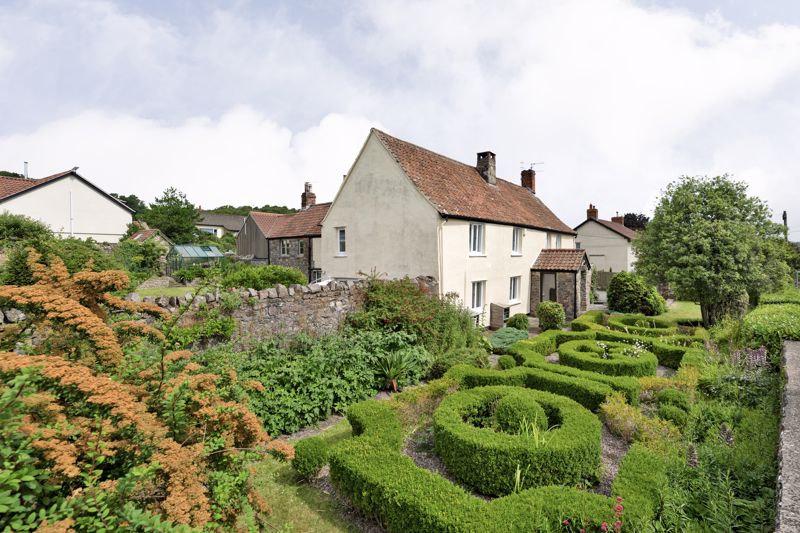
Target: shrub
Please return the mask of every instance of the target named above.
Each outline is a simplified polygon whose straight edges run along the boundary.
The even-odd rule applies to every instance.
[[[42,263],[51,264],[54,257],[60,258],[67,270],[71,274],[81,271],[91,264],[91,270],[95,272],[114,269],[119,266],[110,256],[104,253],[94,241],[74,238],[52,239],[44,241],[24,241],[7,249],[8,260],[2,267],[2,284],[22,286],[34,283],[33,275],[27,262],[29,249],[33,249],[42,255]]]
[[[158,272],[161,257],[166,251],[162,246],[151,240],[140,243],[132,240],[124,240],[116,245],[112,253],[113,258],[128,271],[132,273],[153,274]]]
[[[656,400],[659,405],[672,405],[688,413],[690,406],[688,395],[684,392],[678,390],[676,389],[669,388],[659,391],[656,395]]]
[[[504,370],[508,369],[513,368],[517,366],[516,361],[513,356],[507,355],[502,355],[498,360],[498,367]]]
[[[297,442],[294,447],[295,451],[295,455],[292,461],[292,467],[297,471],[299,475],[306,479],[310,479],[314,477],[328,461],[328,445],[321,437],[310,437]]]
[[[751,348],[757,348],[761,346],[766,346],[774,363],[778,362],[784,341],[791,340],[800,340],[800,305],[794,304],[776,304],[759,306],[745,316],[742,322],[741,335],[743,342]]]
[[[53,234],[47,225],[39,221],[26,216],[7,212],[2,212],[0,215],[0,246],[5,246],[13,243],[28,242],[38,243],[53,239]]]
[[[208,273],[212,271],[212,270],[201,265],[195,264],[175,270],[172,274],[172,277],[176,280],[182,283],[187,283],[197,279],[205,279]]]
[[[639,313],[650,316],[664,313],[666,309],[664,298],[660,296],[655,288],[647,284],[641,276],[626,272],[619,272],[609,281],[608,294],[608,305],[610,310],[625,313]]]
[[[779,304],[785,304],[789,303],[800,304],[800,290],[793,288],[789,288],[780,292],[767,294],[762,295],[760,299],[760,305]]]
[[[515,472],[519,466],[524,473],[523,488],[554,484],[575,484],[585,479],[593,478],[600,464],[600,423],[593,414],[572,400],[546,392],[505,387],[483,387],[456,393],[445,398],[434,414],[434,438],[437,453],[451,474],[464,484],[488,495],[510,494],[514,487]],[[500,401],[511,393],[524,404],[534,402],[541,405],[558,428],[548,432],[545,441],[535,441],[528,436],[489,432],[465,422],[466,418],[487,409],[492,403]]]
[[[662,336],[673,336],[678,334],[678,327],[674,324],[666,320],[645,317],[644,315],[610,315],[608,318],[608,328],[634,335],[641,335],[653,337]]]
[[[456,365],[463,364],[474,366],[478,368],[486,368],[489,364],[488,356],[486,350],[482,347],[463,347],[452,349],[445,353],[434,358],[429,374],[430,378],[440,378],[452,367]]]
[[[396,280],[383,280],[372,277],[368,279],[364,291],[364,302],[361,310],[348,316],[349,323],[357,329],[376,330],[391,332],[402,332],[412,335],[436,358],[456,348],[475,348],[483,346],[484,341],[480,330],[476,327],[470,312],[461,306],[455,295],[448,295],[441,299],[427,291],[415,282],[407,278]]]
[[[680,433],[672,423],[654,418],[647,417],[638,409],[628,404],[620,393],[614,393],[600,407],[601,416],[611,432],[621,437],[629,442],[638,441],[653,449],[669,451],[677,445],[680,438]]]
[[[509,393],[502,397],[495,403],[493,416],[495,425],[500,431],[514,435],[521,434],[533,427],[541,431],[547,431],[550,427],[548,417],[543,407],[526,393],[525,389],[520,389]]]
[[[286,286],[297,284],[305,285],[309,282],[304,275],[298,270],[293,268],[276,265],[249,266],[249,265],[222,276],[222,286],[226,288],[249,288],[260,290],[267,288],[274,287],[278,284]]]
[[[606,329],[603,325],[605,316],[603,312],[598,310],[591,311],[588,311],[571,322],[570,326],[573,331],[585,331],[601,329]]]
[[[518,313],[513,315],[508,319],[506,323],[506,327],[518,329],[522,331],[528,332],[529,328],[529,319],[527,315],[523,313]]]
[[[636,376],[655,375],[658,361],[654,354],[646,350],[640,345],[615,342],[608,342],[588,340],[577,340],[564,343],[558,349],[561,364],[586,370],[614,376]]]
[[[666,403],[663,404],[659,403],[657,413],[659,417],[674,424],[677,428],[681,429],[685,428],[689,418],[688,412],[680,408],[675,405]]]
[[[537,307],[536,313],[539,320],[539,326],[542,331],[553,329],[561,329],[563,326],[566,318],[563,306],[560,303],[552,301],[542,301]]]
[[[528,332],[513,328],[507,327],[503,327],[493,334],[490,338],[493,352],[498,353],[505,353],[510,346],[520,340],[528,338]]]

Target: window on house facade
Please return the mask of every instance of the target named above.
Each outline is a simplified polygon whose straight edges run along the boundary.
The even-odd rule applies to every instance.
[[[576,249],[580,249],[581,247],[581,243],[577,241],[576,241],[575,245]]]
[[[303,255],[305,254],[305,241],[301,239],[302,240],[298,240],[298,255],[302,256]]]
[[[514,303],[518,302],[520,293],[521,276],[510,277],[509,294],[509,302]]]
[[[471,308],[475,311],[481,311],[484,305],[485,281],[473,281],[472,283],[472,287]]]
[[[322,280],[322,273],[320,269],[312,269],[310,273],[310,283],[316,283]]]
[[[281,255],[284,256],[288,256],[290,253],[290,241],[287,239],[283,239],[280,241],[281,249]]]
[[[337,251],[338,255],[346,255],[346,228],[342,227],[336,229],[338,246]]]
[[[470,224],[470,248],[469,250],[471,255],[484,255],[484,224]]]
[[[562,246],[562,237],[559,233],[557,236],[556,234],[556,248],[560,249]]]
[[[514,227],[512,234],[512,255],[522,255],[522,245],[523,229]]]
[[[552,236],[553,237],[551,233],[547,233],[546,236],[546,248],[548,249],[552,248],[553,240]]]

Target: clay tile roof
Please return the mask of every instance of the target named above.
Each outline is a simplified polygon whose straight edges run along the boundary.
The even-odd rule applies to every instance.
[[[210,213],[204,211],[200,213],[201,217],[198,224],[212,226],[220,226],[229,231],[240,231],[246,218],[245,216],[237,215]]]
[[[33,179],[14,177],[0,176],[0,200],[8,198],[33,187],[49,182],[72,173],[70,170],[39,179]]]
[[[128,238],[137,242],[144,242],[153,237],[159,236],[167,242],[171,244],[171,240],[166,237],[161,231],[155,228],[150,229],[142,229],[136,232]]]
[[[588,263],[588,258],[584,249],[542,249],[531,270],[558,271],[563,271],[576,272],[581,270],[584,262]]]
[[[556,231],[568,234],[576,233],[563,222],[531,191],[521,186],[498,178],[495,186],[488,184],[475,167],[462,163],[373,129],[377,137],[398,163],[420,192],[434,205],[441,215]]]
[[[256,212],[249,213],[266,238],[321,237],[321,222],[327,213],[331,203],[320,203],[293,214],[279,214]]]
[[[637,239],[637,233],[633,230],[621,224],[612,221],[599,219],[594,219],[595,221],[614,232],[624,237],[629,240]]]

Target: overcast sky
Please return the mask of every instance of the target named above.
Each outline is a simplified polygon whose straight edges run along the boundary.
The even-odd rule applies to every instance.
[[[604,219],[617,212],[650,212],[662,187],[680,175],[732,173],[771,205],[776,219],[788,209],[793,240],[800,240],[800,2],[733,0],[599,0],[471,2],[461,1],[268,2],[32,0],[0,2],[0,169],[20,171],[26,159],[34,178],[79,166],[81,174],[107,191],[137,195],[149,202],[167,186],[176,186],[203,207],[231,204],[298,204],[303,181],[312,181],[319,202],[332,199],[372,126],[473,165],[476,152],[490,150],[497,154],[499,176],[518,182],[520,168],[536,161],[538,194],[570,226],[583,221],[588,203],[595,203]]]

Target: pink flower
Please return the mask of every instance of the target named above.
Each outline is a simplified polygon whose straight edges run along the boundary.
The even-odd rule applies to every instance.
[[[617,520],[614,524],[615,531],[619,532],[621,530],[622,526],[622,522],[619,520]]]
[[[621,504],[623,500],[624,499],[620,496],[617,496],[616,500],[618,504]]]
[[[605,522],[604,521],[601,525],[600,529],[604,532],[608,531],[608,524]]]
[[[579,533],[586,533],[586,530],[583,528],[582,527],[579,531]]]
[[[562,521],[563,525],[569,525],[569,521],[570,520],[566,519]]]
[[[614,509],[618,517],[623,511],[623,507],[621,504],[617,504]]]

